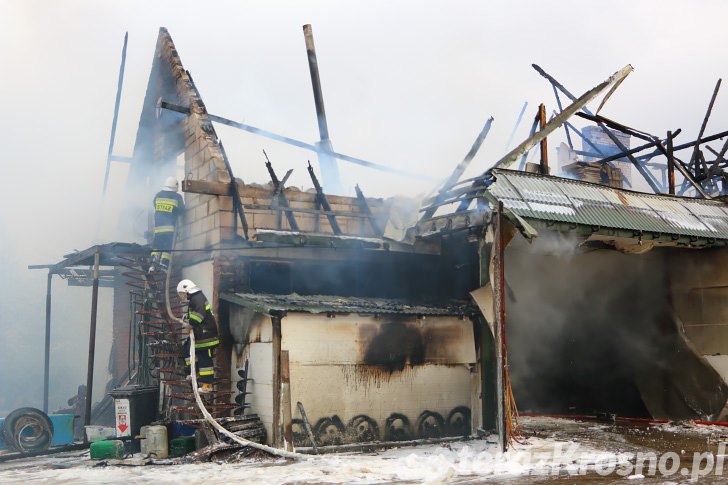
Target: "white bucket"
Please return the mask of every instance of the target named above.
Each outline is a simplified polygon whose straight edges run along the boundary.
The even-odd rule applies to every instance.
[[[154,458],[159,459],[168,458],[168,451],[167,430],[165,426],[157,425],[150,425],[148,426],[142,426],[139,433],[145,437],[140,442],[141,453],[144,455],[150,455]]]
[[[89,425],[84,427],[86,435],[88,442],[102,441],[116,438],[116,432],[115,428],[102,426]]]

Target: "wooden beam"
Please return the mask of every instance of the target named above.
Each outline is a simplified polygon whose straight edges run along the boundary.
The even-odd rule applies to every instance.
[[[198,180],[184,179],[182,182],[182,188],[183,192],[200,194],[215,195],[220,195],[231,196],[232,192],[231,185],[227,183]]]
[[[541,164],[541,173],[545,175],[549,174],[548,158],[547,147],[547,138],[543,138],[540,143]],[[545,106],[542,102],[539,107],[538,117],[539,121],[540,129],[544,129],[547,123],[546,118],[546,113]]]

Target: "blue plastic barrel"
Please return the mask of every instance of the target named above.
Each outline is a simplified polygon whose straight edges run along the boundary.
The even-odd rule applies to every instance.
[[[54,428],[51,446],[57,446],[70,444],[74,442],[74,414],[56,414],[49,416]]]

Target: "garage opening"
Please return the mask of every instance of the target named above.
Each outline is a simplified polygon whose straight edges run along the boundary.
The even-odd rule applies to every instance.
[[[675,321],[668,268],[672,248],[657,248],[642,254],[626,254],[603,244],[586,243],[577,236],[543,231],[531,244],[517,236],[506,249],[507,329],[510,378],[520,412],[589,415],[612,413],[625,417],[694,418],[715,413],[725,402],[725,385],[716,372],[691,350]]]

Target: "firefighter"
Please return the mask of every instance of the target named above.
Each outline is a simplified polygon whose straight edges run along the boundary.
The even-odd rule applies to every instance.
[[[149,271],[152,272],[158,267],[165,271],[169,268],[170,252],[172,248],[174,239],[174,233],[178,217],[185,211],[184,202],[181,196],[177,193],[178,187],[178,183],[175,177],[170,176],[166,180],[163,189],[156,194],[154,198],[154,206],[155,210],[154,221],[154,239],[152,244],[153,250],[151,254],[152,262]]]
[[[214,364],[213,360],[215,348],[219,345],[217,326],[210,304],[201,290],[191,280],[185,279],[178,283],[177,291],[182,301],[189,300],[187,318],[188,324],[194,333],[195,341],[195,351],[196,365],[200,383],[199,392],[212,392],[214,376]],[[190,341],[188,337],[184,345],[185,364],[190,367]]]

